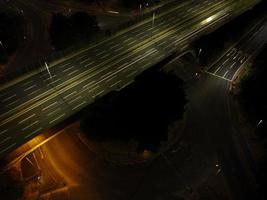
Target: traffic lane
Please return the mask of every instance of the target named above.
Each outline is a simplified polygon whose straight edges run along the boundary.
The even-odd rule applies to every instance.
[[[54,82],[60,80],[58,79],[54,80],[52,81]],[[70,69],[71,68],[67,68],[66,70]],[[75,72],[79,73],[76,71],[78,70],[74,71]],[[47,79],[49,80],[49,76]],[[71,74],[73,73],[72,71]],[[66,79],[68,78],[67,76]],[[63,66],[65,66],[64,64]],[[72,67],[73,67],[73,66],[72,65]],[[64,71],[64,70],[63,69],[63,71]],[[61,72],[61,71],[60,70],[60,72]],[[54,73],[53,72],[53,74],[54,74]],[[56,73],[55,72],[55,74],[56,74]]]
[[[30,138],[32,135],[37,133],[43,129],[44,124],[46,128],[48,123],[49,123],[48,128],[50,125],[50,127],[54,124],[60,122],[64,118],[69,116],[68,109],[72,108],[73,109],[79,108],[76,106],[80,106],[80,102],[78,102],[74,101],[70,103],[68,101],[66,106],[65,102],[59,106],[65,105],[64,106],[66,107],[65,112],[66,113],[58,113],[61,115],[54,116],[54,119],[50,119],[46,116],[43,115],[48,115],[52,112],[54,112],[54,108],[52,106],[48,107],[49,105],[53,105],[55,101],[61,102],[60,101],[62,100],[57,96],[53,97],[55,98],[49,100],[46,104],[42,104],[34,109],[20,116],[17,120],[13,120],[13,121],[6,124],[3,128],[9,128],[9,134],[5,133],[6,137],[8,135],[15,135],[16,139],[18,137],[22,137],[23,134],[24,136],[24,140]],[[85,100],[87,101],[91,99],[92,101],[94,96],[96,96],[106,88],[106,86],[103,87],[99,82],[104,81],[102,78],[95,86],[100,86],[98,87],[90,88],[86,88],[79,94],[85,94],[87,95]],[[72,89],[70,92],[74,92],[76,88],[76,90],[82,86],[80,85],[76,86],[78,87]],[[22,123],[27,121],[27,120],[31,121],[27,125]],[[123,66],[125,67],[120,70],[121,71],[127,68],[129,66]],[[13,123],[17,122],[18,126],[15,127]],[[93,82],[89,81],[84,83],[85,84],[91,83]],[[110,80],[109,81],[108,85],[111,85]],[[109,77],[105,77],[106,80]],[[87,94],[89,91],[91,93]],[[37,112],[38,114],[39,112],[38,117],[37,116]],[[100,75],[99,80],[101,77]],[[86,92],[88,89],[87,93]]]
[[[55,67],[54,67],[51,69],[50,70],[54,77],[55,76],[56,76],[57,73],[52,71],[53,68],[57,68]],[[18,94],[15,95],[19,98],[15,99],[15,101],[17,100],[21,100],[22,99],[20,95]],[[17,102],[15,102],[11,102],[11,105],[15,105],[13,104]],[[105,49],[109,47],[107,47],[107,46],[103,48]],[[16,88],[16,91],[23,91],[21,90],[17,90]],[[83,53],[86,55],[88,52]],[[46,79],[49,79],[49,77],[46,77]],[[29,82],[27,81],[25,84],[26,84]],[[58,79],[55,80],[58,81]],[[18,102],[18,103],[22,103],[20,102]],[[81,56],[83,56],[82,54]],[[60,72],[62,72],[61,70]],[[5,92],[4,90],[3,92]],[[40,92],[42,92],[41,90]],[[1,113],[3,113],[2,111]]]

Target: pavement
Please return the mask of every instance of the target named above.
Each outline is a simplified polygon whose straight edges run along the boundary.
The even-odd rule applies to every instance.
[[[148,19],[98,43],[92,45],[76,54],[71,58],[64,61],[56,65],[50,67],[48,63],[37,73],[27,78],[21,80],[15,84],[1,87],[0,102],[1,100],[0,115],[0,157],[1,157],[45,130],[60,123],[92,102],[97,98],[113,90],[119,89],[132,82],[134,77],[172,53],[186,44],[189,39],[195,38],[203,34],[206,30],[218,25],[231,17],[252,7],[257,1],[251,0],[243,1],[242,3],[231,0],[225,0],[221,1],[215,0],[187,1],[179,4],[175,7],[161,13],[156,13],[154,18]],[[239,4],[239,10],[233,9]]]

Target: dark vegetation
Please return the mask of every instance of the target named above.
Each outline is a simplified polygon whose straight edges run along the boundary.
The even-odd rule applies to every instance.
[[[86,41],[93,37],[99,30],[99,28],[95,16],[92,16],[85,12],[77,12],[69,16],[64,15],[60,13],[57,13],[53,15],[50,29],[50,34],[52,42],[55,48],[58,50],[64,49],[78,42]]]
[[[202,51],[199,57],[201,65],[207,65],[211,63],[216,57],[216,56],[221,54],[225,49],[230,47],[230,45],[239,40],[242,35],[258,22],[260,18],[266,14],[267,6],[267,1],[263,1],[255,6],[254,9],[248,11],[232,20],[226,24],[215,31],[196,40],[193,45],[197,53],[201,47]]]
[[[175,121],[183,118],[184,108],[186,101],[185,94],[183,88],[183,81],[171,73],[166,74],[166,73],[155,70],[149,70],[136,78],[135,82],[122,90],[117,92],[112,92],[91,104],[84,112],[84,116],[81,122],[81,126],[84,131],[89,137],[98,141],[116,140],[127,141],[134,139],[139,143],[138,151],[139,149],[141,151],[145,149],[156,151],[160,145],[160,142],[166,140],[168,132],[168,127]]]
[[[262,191],[265,196],[265,200],[267,197],[267,193],[266,189],[267,183],[267,122],[267,81],[266,77],[267,69],[267,44],[261,52],[254,60],[252,68],[247,76],[242,80],[241,85],[241,89],[240,100],[245,109],[247,110],[249,115],[254,123],[255,125],[259,120],[263,120],[262,124],[258,126],[254,133],[258,137],[259,141],[263,142],[265,147],[265,159],[262,160],[259,166],[259,174],[258,178],[262,187]]]
[[[6,13],[2,12],[4,13],[0,13],[0,60],[0,64],[3,64],[7,62],[10,55],[15,52],[19,45],[21,40],[23,40],[24,32],[24,27],[25,23],[23,17],[15,13],[9,13],[11,12]]]

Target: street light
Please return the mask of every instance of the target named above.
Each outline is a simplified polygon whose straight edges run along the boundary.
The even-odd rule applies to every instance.
[[[142,12],[142,4],[139,5],[140,11],[140,16]]]
[[[259,125],[263,123],[263,120],[260,120],[252,131],[251,133],[251,137],[253,135]]]
[[[2,41],[0,41],[0,44],[4,50],[4,47]]]

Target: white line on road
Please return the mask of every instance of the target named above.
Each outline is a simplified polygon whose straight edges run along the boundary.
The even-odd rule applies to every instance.
[[[224,75],[223,77],[225,78],[225,77],[228,73],[230,71],[227,70]]]
[[[231,70],[232,68],[236,63],[235,61],[230,67]]]
[[[83,101],[83,102],[72,108],[72,110],[74,110],[83,105],[86,104],[86,101]]]
[[[69,101],[69,103],[72,103],[82,98],[82,96],[79,96]]]
[[[93,84],[95,81],[92,81],[88,83],[83,86],[83,88],[85,88]]]
[[[73,91],[75,92],[72,92],[69,94],[63,97],[65,99],[74,94],[78,92],[77,91]]]
[[[2,131],[1,130],[0,135],[1,135],[7,132],[9,130],[7,129],[6,129]]]
[[[39,128],[31,133],[27,135],[24,137],[25,139],[37,133],[42,130],[42,127]]]
[[[48,123],[51,124],[56,121],[60,119],[61,118],[66,115],[65,113],[57,117]]]
[[[42,111],[43,111],[55,105],[56,103],[57,105],[57,101],[53,103],[42,109]]]
[[[130,73],[126,76],[128,78],[134,75],[139,71],[136,70]]]
[[[88,58],[82,61],[80,61],[80,64],[82,64],[90,60],[92,58]]]
[[[215,70],[214,74],[215,74],[219,71],[221,67],[219,67]]]
[[[77,69],[67,74],[69,76],[79,71]]]
[[[85,67],[86,67],[96,62],[94,61],[91,62],[85,65]]]
[[[20,124],[35,116],[37,115],[35,114],[33,114],[28,117],[24,119],[17,123]]]
[[[120,83],[121,82],[123,81],[121,80],[120,80],[116,82],[109,86],[111,87],[111,88],[116,85]]]
[[[18,99],[4,106],[7,107],[11,106],[19,101]]]
[[[100,52],[95,55],[96,57],[102,55],[106,53],[107,52],[103,51],[101,52]]]
[[[38,85],[35,84],[23,90],[25,91],[25,92],[35,87],[36,86]]]
[[[5,102],[16,96],[16,94],[15,94],[11,96],[6,98],[3,100],[1,101],[4,102]]]
[[[17,144],[15,143],[14,143],[10,145],[4,149],[0,151],[0,155],[1,154],[5,152]]]
[[[32,80],[30,81],[29,81],[23,84],[23,86],[27,85],[33,82],[33,80]]]
[[[11,139],[11,137],[6,137],[6,138],[0,141],[0,144],[2,144]]]
[[[64,73],[74,68],[74,66],[72,66],[68,68],[62,71],[64,72]]]
[[[31,127],[39,122],[39,120],[36,120],[36,121],[27,126],[21,129],[23,130],[23,131]]]
[[[39,91],[41,90],[39,89],[36,90],[26,95],[28,95],[29,96],[38,92]]]
[[[228,57],[223,63],[223,66],[229,59]]]
[[[105,90],[103,90],[99,92],[95,95],[92,97],[94,98],[105,92]]]
[[[47,116],[49,117],[54,114],[60,110],[62,109],[58,107],[59,108],[54,109],[53,111],[48,113]]]

